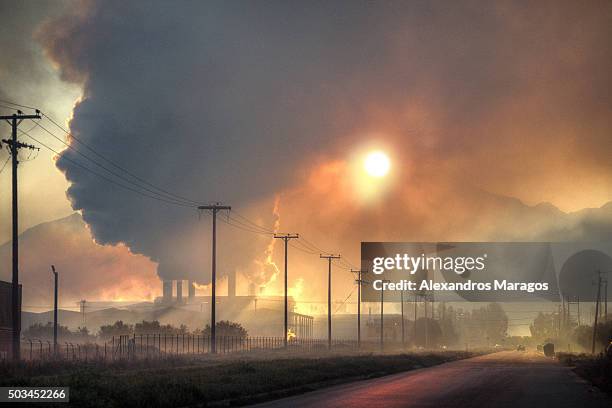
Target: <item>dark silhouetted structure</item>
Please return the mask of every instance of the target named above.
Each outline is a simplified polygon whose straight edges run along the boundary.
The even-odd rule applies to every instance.
[[[13,333],[13,317],[12,308],[13,304],[12,299],[12,283],[3,281],[0,281],[0,359],[5,359],[12,355]],[[18,316],[21,316],[21,285],[19,285],[18,296]],[[20,320],[17,324],[20,325]]]

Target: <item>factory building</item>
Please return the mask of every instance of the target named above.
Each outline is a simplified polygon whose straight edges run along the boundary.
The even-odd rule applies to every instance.
[[[227,295],[218,295],[216,299],[217,307],[217,321],[225,320],[238,321],[250,326],[247,322],[255,323],[249,332],[255,335],[268,335],[272,333],[277,333],[283,321],[279,317],[284,309],[284,296],[263,296],[255,294],[255,290],[249,289],[249,294],[245,296],[236,294],[236,278],[234,274],[228,274],[228,290]],[[210,315],[211,296],[197,296],[195,284],[192,280],[179,280],[163,280],[162,285],[162,297],[155,300],[155,305],[163,307],[171,306],[202,313],[206,316]],[[314,334],[314,317],[294,312],[295,302],[291,296],[288,300],[289,317],[288,315],[289,329],[300,338],[312,338]],[[187,299],[183,295],[183,284],[187,284]]]
[[[3,281],[0,281],[0,360],[6,359],[11,356],[12,346],[13,325],[12,312],[12,283]],[[18,303],[19,307],[19,317],[21,314],[21,294],[22,288],[19,284],[19,299]]]

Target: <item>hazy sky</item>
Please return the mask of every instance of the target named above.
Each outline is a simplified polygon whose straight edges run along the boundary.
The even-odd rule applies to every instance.
[[[357,263],[360,240],[464,240],[611,239],[610,207],[597,210],[598,229],[583,223],[587,213],[567,214],[590,207],[600,207],[612,200],[612,45],[612,3],[606,1],[574,2],[405,1],[401,2],[180,2],[18,2],[1,1],[0,40],[5,53],[0,64],[1,98],[39,107],[64,124],[73,115],[70,130],[98,152],[150,182],[183,196],[203,201],[223,201],[270,227],[278,215],[281,230],[299,231],[326,250],[341,252]],[[209,218],[198,219],[194,210],[165,204],[130,193],[82,170],[73,163],[83,159],[73,151],[66,151],[55,165],[52,154],[44,151],[22,167],[22,228],[80,210],[99,244],[122,244],[158,263],[161,276],[191,278],[207,284]],[[221,273],[235,268],[259,283],[275,287],[274,272],[265,261],[270,238],[222,227]],[[323,266],[319,258],[296,252],[292,285],[309,278],[308,296],[318,295]],[[373,149],[383,149],[391,158],[391,174],[380,181],[368,179],[360,168],[364,155]],[[9,181],[6,169],[0,177],[2,218],[7,220]],[[339,278],[337,298],[351,288],[348,274]],[[60,143],[35,130],[44,142],[60,149]],[[4,221],[0,238],[8,239],[9,224]]]

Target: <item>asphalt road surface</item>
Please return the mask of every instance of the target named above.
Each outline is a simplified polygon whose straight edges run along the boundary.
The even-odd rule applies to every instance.
[[[422,407],[488,407],[504,407],[521,408],[526,407],[549,408],[584,407],[612,407],[612,399],[582,380],[567,367],[538,353],[509,351],[482,356],[365,381],[359,381],[257,405],[261,408],[289,407],[293,408],[316,407],[332,408],[363,407],[367,408]]]

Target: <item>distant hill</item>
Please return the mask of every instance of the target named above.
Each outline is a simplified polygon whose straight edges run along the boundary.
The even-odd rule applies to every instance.
[[[23,285],[24,309],[52,306],[53,282],[50,266],[54,264],[60,274],[60,306],[71,309],[80,300],[152,299],[161,292],[155,264],[145,257],[131,253],[125,245],[105,246],[96,244],[80,214],[76,213],[67,217],[37,225],[23,232],[20,236],[20,281]],[[12,250],[11,241],[0,246],[0,279],[10,281]]]

